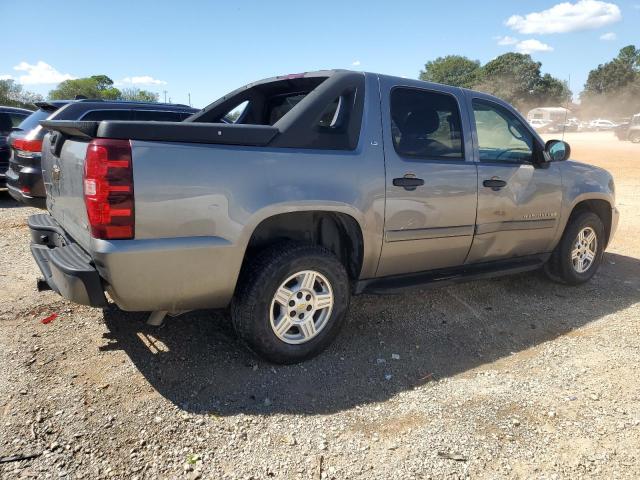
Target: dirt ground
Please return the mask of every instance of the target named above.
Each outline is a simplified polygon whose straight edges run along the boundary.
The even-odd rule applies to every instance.
[[[280,479],[511,478],[640,478],[640,146],[616,140],[611,133],[578,133],[565,135],[573,150],[572,158],[605,167],[615,175],[621,223],[599,272],[589,284],[572,288],[551,283],[537,273],[384,297],[362,296],[353,300],[348,323],[335,344],[320,357],[300,365],[280,367],[261,362],[240,346],[223,314],[201,311],[171,319],[160,329],[144,326],[144,315],[74,306],[51,292],[35,293],[36,267],[31,258],[25,218],[35,210],[19,206],[0,192],[0,457],[33,454],[34,458],[0,463],[0,478],[276,478]],[[47,325],[40,321],[54,312],[59,316]]]

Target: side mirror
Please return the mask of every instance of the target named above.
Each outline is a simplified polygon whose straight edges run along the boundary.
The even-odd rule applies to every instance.
[[[548,161],[562,161],[567,160],[570,156],[571,150],[570,145],[566,142],[559,140],[548,140],[545,145],[545,153]]]

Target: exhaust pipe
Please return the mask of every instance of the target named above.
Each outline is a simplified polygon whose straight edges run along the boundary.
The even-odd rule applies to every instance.
[[[38,278],[36,283],[37,289],[38,292],[47,291],[52,289],[45,279],[41,277],[39,278]]]

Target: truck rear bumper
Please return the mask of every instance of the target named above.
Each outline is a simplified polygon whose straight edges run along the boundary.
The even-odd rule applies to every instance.
[[[32,237],[31,251],[34,258],[43,275],[44,280],[51,289],[74,303],[98,307],[106,306],[107,302],[102,281],[88,254],[78,245],[72,242],[62,229],[52,217],[46,214],[29,216],[28,223]]]

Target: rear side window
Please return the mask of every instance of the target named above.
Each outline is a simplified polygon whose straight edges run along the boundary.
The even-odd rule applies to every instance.
[[[431,159],[450,159],[455,160],[464,159],[461,126],[461,117],[456,99],[448,94],[408,88],[395,88],[391,94],[391,118],[393,143],[396,151],[399,155]]]
[[[86,121],[117,120],[132,120],[133,118],[131,110],[94,110],[87,113],[80,119]]]
[[[54,113],[54,111],[48,110],[39,109],[30,115],[21,122],[18,126],[19,129],[26,132],[31,130],[38,126],[40,121],[44,120]]]

